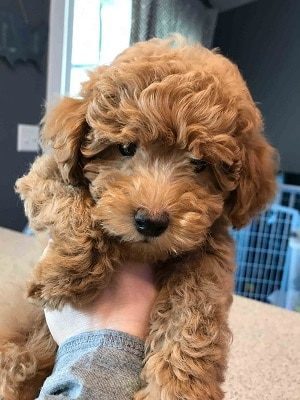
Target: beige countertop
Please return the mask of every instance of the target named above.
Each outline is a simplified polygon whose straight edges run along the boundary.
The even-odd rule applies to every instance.
[[[225,386],[226,400],[300,400],[300,314],[292,312],[262,303],[235,296],[230,316],[230,323],[233,333],[233,342],[231,347],[229,365]],[[24,275],[35,262],[41,254],[46,242],[45,237],[33,238],[0,227],[0,282],[7,273],[16,273]]]
[[[235,296],[230,316],[230,323],[233,334],[233,342],[231,347],[228,372],[225,387],[227,393],[226,400],[300,400],[300,314],[246,298]]]

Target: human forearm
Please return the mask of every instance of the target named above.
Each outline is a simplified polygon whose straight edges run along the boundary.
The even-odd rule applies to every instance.
[[[142,365],[144,347],[143,341],[138,338],[122,332],[107,329],[93,332],[86,332],[71,338],[64,342],[60,347],[57,356],[55,367],[53,373],[45,382],[38,400],[54,400],[71,399],[89,400],[93,399],[106,400],[110,399],[119,400],[130,400],[138,389],[140,385],[139,376]]]

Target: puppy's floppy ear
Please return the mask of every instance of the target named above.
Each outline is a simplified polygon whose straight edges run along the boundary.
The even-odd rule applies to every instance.
[[[263,124],[261,114],[252,101],[245,101],[240,111],[239,125],[236,138],[240,148],[240,154],[241,168],[238,186],[228,199],[229,211],[229,219],[234,227],[239,228],[245,225],[272,200],[276,191],[276,175],[278,164],[278,158],[277,153],[273,147],[267,142],[263,134]]]
[[[87,103],[85,100],[65,97],[50,111],[46,114],[42,131],[42,141],[43,145],[52,147],[54,152],[54,156],[57,163],[63,179],[67,183],[78,184],[82,178],[82,171],[80,167],[80,147],[83,140],[89,129],[89,127],[85,119],[87,107]]]

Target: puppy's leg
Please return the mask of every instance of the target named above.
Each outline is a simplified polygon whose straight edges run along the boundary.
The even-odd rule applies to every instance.
[[[8,331],[7,327],[1,328],[0,333],[0,400],[32,400],[37,397],[44,381],[51,372],[53,367],[56,349],[56,345],[53,340],[47,327],[42,309],[31,309],[29,316],[29,311],[23,308],[18,311],[20,315],[25,312],[27,317],[26,323],[16,326],[14,330]]]
[[[134,396],[136,400],[220,400],[224,397],[221,385],[224,379],[224,371],[226,367],[226,359],[230,336],[230,332],[227,323],[227,311],[231,302],[231,273],[225,271],[224,267],[219,265],[213,257],[207,256],[202,259],[201,265],[184,265],[177,266],[182,270],[173,274],[161,291],[152,315],[151,331],[147,343],[147,354],[145,366],[142,373],[142,377],[146,386]]]
[[[20,194],[25,203],[25,209],[31,225],[35,230],[48,230],[53,240],[42,258],[34,269],[32,281],[29,288],[29,295],[36,303],[53,308],[57,308],[68,302],[78,305],[90,301],[109,280],[111,271],[111,261],[114,255],[104,242],[101,227],[94,224],[91,214],[94,202],[87,190],[82,187],[66,184],[62,179],[56,162],[52,155],[43,155],[35,161],[28,175],[18,180],[16,184],[16,189]]]
[[[28,290],[28,295],[33,302],[43,306],[47,305],[48,308],[60,308],[67,303],[75,305],[82,305],[91,302],[101,289],[107,285],[111,277],[113,270],[112,264],[115,258],[112,250],[102,248],[97,249],[97,244],[84,235],[63,240],[55,238],[50,242],[41,259],[33,271],[33,277]]]

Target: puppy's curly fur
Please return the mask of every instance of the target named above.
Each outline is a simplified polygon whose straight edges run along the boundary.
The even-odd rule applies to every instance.
[[[122,261],[130,259],[154,263],[159,294],[151,316],[150,331],[146,344],[145,365],[142,374],[143,387],[135,396],[135,400],[219,400],[223,398],[222,387],[230,332],[227,325],[227,315],[232,299],[234,260],[233,244],[227,231],[229,226],[242,227],[270,201],[275,191],[275,153],[262,134],[263,129],[262,118],[236,66],[220,54],[197,45],[175,44],[170,40],[153,39],[133,46],[116,58],[111,65],[96,69],[82,88],[81,98],[65,98],[46,116],[42,136],[43,144],[50,150],[36,160],[28,174],[17,181],[16,187],[25,203],[25,209],[32,227],[37,230],[48,229],[53,240],[44,256],[34,270],[28,293],[29,297],[39,305],[58,309],[68,302],[77,306],[91,301],[108,282]],[[39,391],[42,376],[48,375],[55,349],[44,322],[26,328],[19,341],[15,340],[14,332],[1,338],[1,393],[5,400],[30,399]],[[169,215],[169,224],[164,233],[155,237],[144,236],[135,226],[134,215],[137,210],[142,210],[153,220],[161,220],[163,215]],[[137,146],[126,156],[119,146],[133,143]],[[15,379],[21,368],[23,377]],[[46,348],[40,361],[40,350]],[[19,360],[26,353],[26,361]]]

